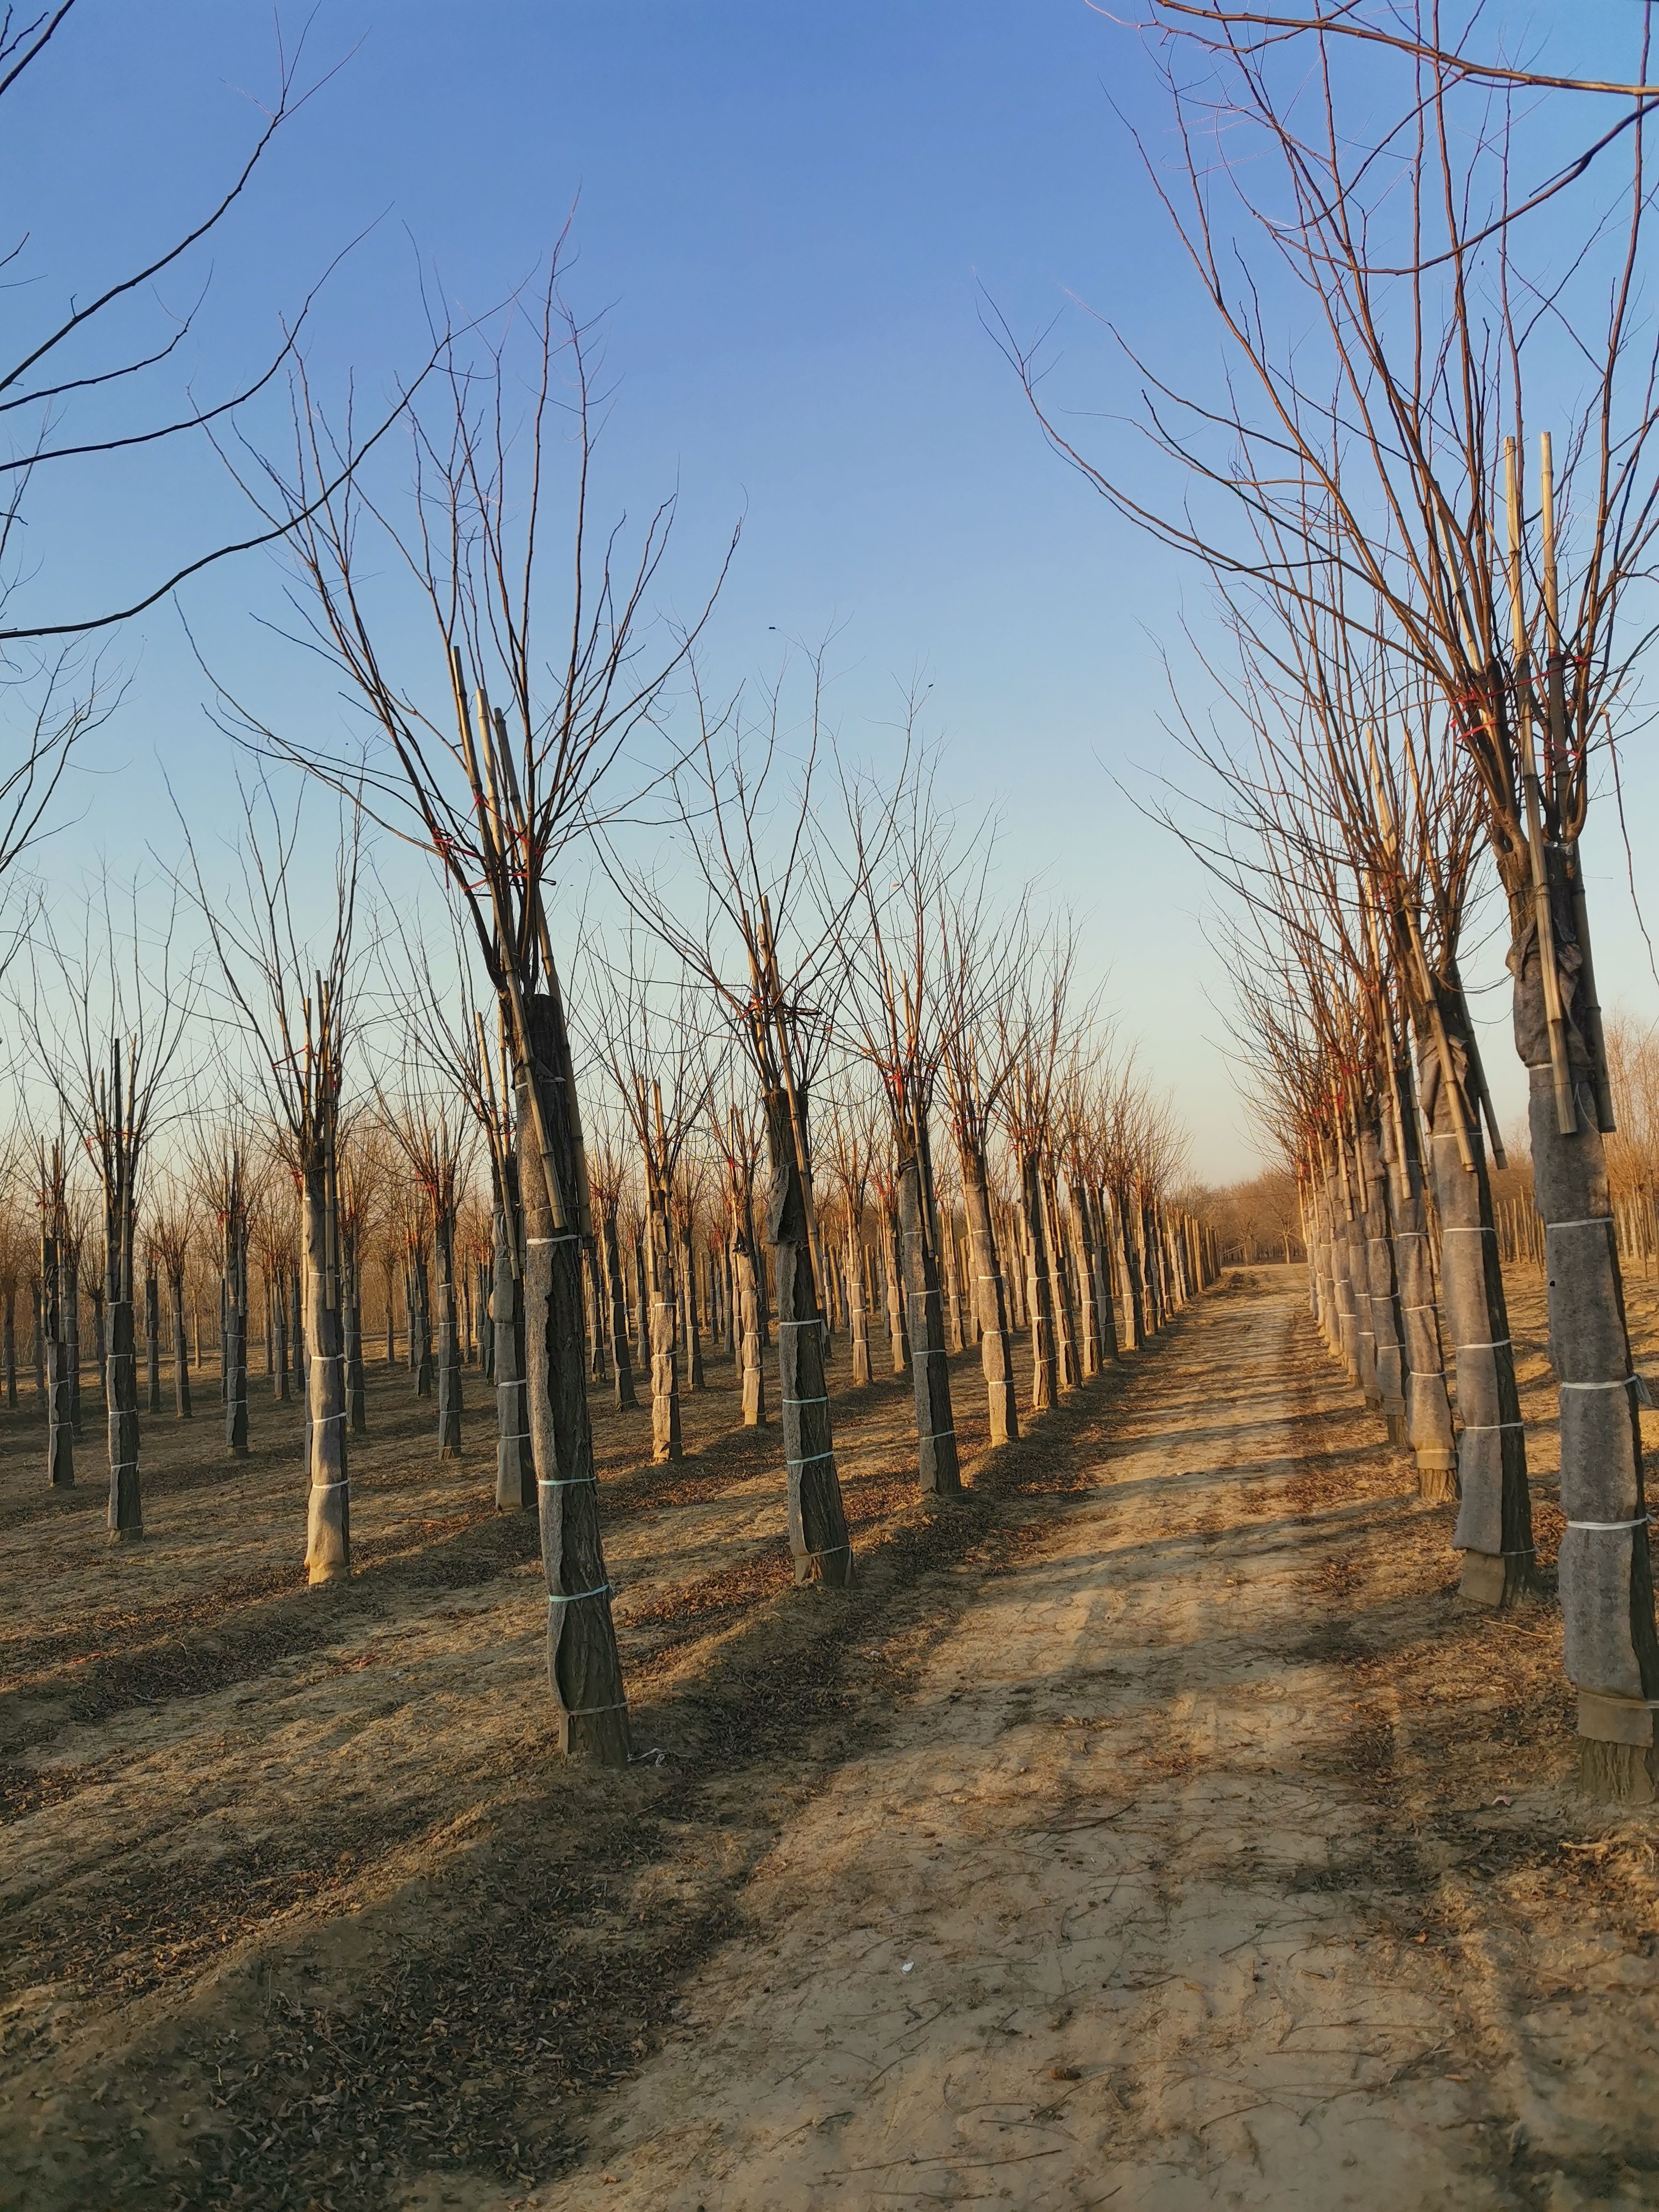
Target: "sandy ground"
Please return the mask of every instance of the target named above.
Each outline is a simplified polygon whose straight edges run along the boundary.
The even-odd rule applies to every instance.
[[[726,1946],[687,1993],[683,2033],[589,2133],[587,2168],[532,2202],[552,2207],[744,2208],[1011,2201],[1031,2207],[1582,2205],[1659,2201],[1659,1985],[1648,1954],[1604,1927],[1545,1923],[1491,1878],[1510,1842],[1561,1800],[1503,1756],[1448,1771],[1390,1672],[1354,1662],[1398,1647],[1399,1549],[1430,1516],[1364,1466],[1334,1496],[1311,1441],[1342,1399],[1310,1352],[1291,1291],[1212,1303],[1121,1424],[1095,1481],[1031,1555],[999,1576],[931,1656],[896,1740],[844,1768],[758,1869],[745,1899],[746,1941]]]
[[[1659,1893],[1650,1814],[1613,1819],[1578,1802],[1553,1601],[1496,1620],[1459,1603],[1445,1509],[1426,1509],[1316,1341],[1293,1273],[1267,1269],[1205,1298],[1124,1372],[1073,1396],[1014,1449],[989,1455],[969,1360],[957,1378],[975,1486],[963,1507],[925,1514],[905,1481],[906,1394],[888,1382],[838,1402],[838,1436],[862,1566],[853,1594],[803,1597],[788,1590],[773,1437],[732,1436],[729,1382],[686,1404],[693,1458],[665,1476],[635,1464],[645,1418],[600,1414],[612,1571],[642,1763],[617,1779],[549,1759],[529,1531],[489,1511],[483,1471],[429,1464],[429,1413],[380,1380],[374,1442],[354,1462],[362,1571],[322,1602],[295,1588],[299,1507],[282,1408],[249,1467],[224,1474],[208,1435],[151,1423],[152,1538],[110,1552],[88,1507],[42,1498],[37,1437],[0,1438],[5,1942],[0,2001],[0,2204],[482,2212],[944,2204],[1572,2207],[1659,2203]],[[1536,1277],[1512,1286],[1528,1414],[1548,1413]],[[1551,1431],[1532,1438],[1540,1533],[1552,1553]],[[1654,1337],[1653,1294],[1634,1288],[1638,1333]]]

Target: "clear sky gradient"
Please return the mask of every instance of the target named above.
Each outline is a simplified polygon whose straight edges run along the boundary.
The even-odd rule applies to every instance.
[[[744,544],[709,638],[722,677],[766,672],[782,640],[836,633],[835,715],[863,749],[880,750],[902,685],[919,672],[963,804],[1001,810],[1009,881],[1038,872],[1085,918],[1090,972],[1192,1133],[1194,1170],[1215,1181],[1249,1170],[1256,1142],[1227,1063],[1202,875],[1115,787],[1170,766],[1161,652],[1205,613],[1194,584],[1050,456],[982,320],[991,301],[1024,337],[1053,321],[1054,390],[1095,441],[1126,440],[1134,392],[1098,316],[1177,370],[1217,353],[1123,118],[1163,157],[1164,111],[1137,36],[1078,0],[906,4],[901,0],[325,0],[311,21],[304,74],[343,65],[288,133],[212,253],[212,286],[178,363],[204,400],[260,360],[331,258],[366,232],[317,301],[309,348],[319,380],[337,400],[349,371],[366,412],[421,358],[420,270],[469,314],[529,276],[574,206],[574,304],[608,311],[607,361],[617,386],[600,495],[635,513],[678,484],[683,516],[665,601],[690,608],[740,514]],[[227,0],[146,8],[84,0],[9,119],[0,170],[12,228],[31,233],[7,313],[21,328],[71,288],[82,295],[200,212],[240,160],[276,76],[270,11]],[[111,647],[131,684],[72,796],[77,826],[50,848],[49,870],[69,898],[94,848],[118,872],[179,842],[160,763],[204,837],[230,830],[234,771],[173,610],[161,608]],[[161,476],[153,459],[60,482],[33,525],[43,588],[78,612],[245,521],[219,464],[200,453]],[[209,659],[275,720],[329,714],[294,654],[258,625],[281,611],[280,565],[259,555],[189,587],[183,605]],[[1603,993],[1646,1018],[1659,1002],[1607,850]],[[1629,781],[1638,824],[1651,818],[1655,781],[1638,761]],[[1519,1094],[1502,1031],[1490,1056],[1509,1110]],[[1560,9],[1515,11],[1542,35]],[[177,311],[194,288],[168,282],[161,295]],[[277,435],[280,407],[253,418]]]

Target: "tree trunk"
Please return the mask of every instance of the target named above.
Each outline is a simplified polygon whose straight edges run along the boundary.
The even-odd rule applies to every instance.
[[[6,1285],[4,1295],[3,1350],[7,1406],[9,1410],[15,1410],[18,1403],[15,1322],[16,1283],[11,1282]]]
[[[1086,1189],[1074,1175],[1067,1182],[1066,1222],[1079,1296],[1078,1337],[1082,1376],[1086,1381],[1099,1373],[1102,1361],[1093,1236]]]
[[[224,1229],[223,1273],[224,1318],[222,1354],[225,1383],[225,1434],[227,1449],[234,1455],[246,1455],[248,1447],[247,1359],[248,1304],[246,1221],[233,1217],[227,1219]]]
[[[1415,1455],[1419,1494],[1428,1502],[1446,1502],[1454,1496],[1456,1449],[1444,1372],[1438,1306],[1436,1299],[1425,1200],[1418,1112],[1410,1058],[1402,1054],[1395,1067],[1395,1096],[1400,1111],[1387,1117],[1385,1155],[1391,1193],[1396,1273],[1399,1284],[1407,1391],[1407,1436]]]
[[[438,1436],[440,1460],[457,1460],[462,1456],[461,1424],[463,1376],[458,1322],[454,1261],[454,1218],[445,1210],[434,1218],[434,1253],[437,1269],[438,1316],[437,1389]]]
[[[953,1218],[947,1218],[939,1223],[938,1256],[940,1268],[945,1316],[946,1350],[954,1355],[964,1348],[964,1318],[957,1261],[957,1247]]]
[[[760,1296],[755,1254],[746,1227],[733,1241],[732,1259],[738,1313],[742,1418],[744,1426],[765,1425],[764,1376],[760,1332]]]
[[[267,1279],[268,1319],[270,1334],[272,1394],[278,1401],[286,1401],[291,1396],[288,1352],[288,1317],[286,1303],[280,1280],[273,1286]]]
[[[1355,1146],[1350,1152],[1344,1137],[1345,1156],[1352,1178],[1352,1202],[1346,1226],[1349,1279],[1355,1317],[1355,1351],[1358,1384],[1369,1406],[1380,1408],[1382,1399],[1376,1369],[1377,1338],[1371,1304],[1370,1255],[1372,1231],[1369,1211],[1372,1192]]]
[[[627,1307],[616,1215],[613,1211],[604,1215],[601,1224],[604,1261],[611,1318],[611,1335],[613,1355],[614,1402],[617,1409],[635,1409],[637,1405],[631,1356]]]
[[[358,1254],[354,1244],[344,1250],[342,1289],[343,1313],[349,1432],[359,1435],[368,1432],[366,1372],[362,1343],[362,1281]],[[246,1302],[244,1298],[243,1339],[245,1361],[246,1330]]]
[[[1111,1211],[1107,1194],[1103,1185],[1091,1191],[1085,1187],[1083,1194],[1086,1216],[1092,1226],[1091,1250],[1097,1336],[1103,1366],[1117,1364],[1119,1358],[1118,1334],[1113,1303]]]
[[[884,1265],[891,1371],[896,1376],[904,1374],[910,1364],[910,1348],[905,1325],[898,1253],[898,1227],[896,1208],[883,1208],[883,1257]]]
[[[1452,1093],[1442,1080],[1438,1057],[1431,1041],[1420,1064],[1422,1100],[1431,1127],[1431,1158],[1441,1226],[1441,1284],[1444,1316],[1456,1363],[1460,1508],[1452,1541],[1465,1554],[1462,1588],[1464,1596],[1489,1605],[1510,1604],[1529,1588],[1534,1555],[1525,1447],[1483,1139],[1477,1116],[1465,1117],[1473,1170],[1462,1164]],[[1468,1062],[1455,1031],[1449,1042],[1460,1080]]]
[[[1339,1352],[1351,1383],[1358,1383],[1359,1377],[1358,1324],[1354,1286],[1351,1273],[1352,1245],[1350,1232],[1350,1195],[1334,1169],[1330,1176],[1333,1285],[1335,1309]]]
[[[1361,1127],[1359,1143],[1360,1165],[1367,1193],[1367,1269],[1376,1352],[1377,1385],[1390,1444],[1401,1447],[1407,1443],[1407,1409],[1403,1347],[1389,1187],[1378,1122],[1373,1118]]]
[[[584,1247],[584,1282],[588,1316],[589,1378],[598,1384],[605,1381],[605,1301],[602,1293],[597,1241],[590,1239]]]
[[[175,1418],[191,1418],[193,1412],[185,1333],[185,1287],[182,1275],[170,1273],[169,1282],[171,1297],[175,1393]]]
[[[106,1291],[103,1285],[94,1285],[89,1297],[93,1310],[94,1335],[94,1368],[99,1388],[105,1392],[107,1409],[107,1373],[108,1339],[106,1323]]]
[[[906,1284],[918,1443],[920,1486],[924,1495],[951,1498],[963,1493],[953,1418],[939,1273],[933,1235],[933,1216],[926,1182],[926,1156],[920,1150],[901,1151],[898,1165],[898,1202]]]
[[[1134,1240],[1131,1227],[1127,1187],[1121,1183],[1114,1191],[1112,1211],[1115,1271],[1117,1277],[1122,1317],[1119,1340],[1122,1350],[1138,1352],[1144,1341],[1141,1328],[1141,1308]]]
[[[308,1486],[306,1563],[309,1582],[313,1586],[349,1576],[350,1570],[350,1524],[343,1334],[337,1276],[334,1265],[336,1218],[331,1159],[325,1144],[313,1145],[302,1170],[303,1300],[302,1322],[307,1353],[306,1433]]]
[[[498,1510],[533,1510],[538,1502],[535,1462],[532,1449],[524,1370],[524,1335],[519,1279],[514,1265],[514,1222],[507,1207],[516,1207],[518,1178],[515,1168],[505,1205],[498,1203],[495,1210],[494,1280],[491,1301],[497,1417],[497,1462],[495,1500]]]
[[[964,1145],[960,1152],[965,1211],[969,1227],[973,1296],[979,1322],[981,1367],[988,1391],[990,1441],[994,1447],[1018,1437],[1017,1395],[1012,1371],[1006,1289],[995,1236],[983,1163]]]
[[[67,1346],[70,1395],[70,1423],[76,1441],[81,1440],[81,1347],[78,1262],[72,1249],[66,1255],[64,1267],[64,1325]]]
[[[1158,1333],[1164,1318],[1162,1275],[1159,1261],[1153,1207],[1142,1191],[1136,1210],[1142,1291],[1145,1305],[1143,1326],[1145,1334],[1149,1340]]]
[[[1022,1334],[1029,1325],[1028,1299],[1030,1286],[1029,1267],[1022,1209],[1017,1205],[1004,1208],[1004,1222],[1000,1236],[1000,1247],[1008,1252],[1012,1261],[1006,1279],[1012,1327]]]
[[[539,994],[526,1003],[531,1056],[515,1066],[520,1178],[526,1229],[524,1284],[526,1390],[547,1600],[549,1680],[558,1707],[560,1751],[622,1768],[630,1758],[629,1729],[603,1547],[585,1374],[580,1186],[569,1055],[558,1000]],[[563,1226],[556,1224],[548,1176],[558,1191]],[[538,1148],[538,1123],[545,1133],[547,1156]]]
[[[852,1577],[853,1559],[836,1462],[823,1356],[823,1326],[813,1274],[805,1193],[796,1154],[791,1102],[782,1090],[768,1093],[766,1109],[771,1175],[768,1226],[775,1268],[780,1392],[787,1486],[787,1522],[796,1584],[844,1588]]]
[[[1030,1405],[1035,1413],[1052,1407],[1058,1390],[1052,1288],[1043,1218],[1042,1194],[1039,1164],[1035,1155],[1026,1155],[1020,1162],[1024,1221],[1030,1257],[1028,1307],[1030,1316],[1033,1371]]]
[[[633,1261],[635,1279],[635,1325],[639,1351],[639,1363],[642,1374],[650,1376],[652,1353],[649,1300],[646,1254],[646,1232],[643,1226],[633,1242]]]
[[[678,1276],[684,1325],[682,1340],[686,1350],[688,1389],[696,1393],[707,1388],[696,1303],[695,1256],[691,1234],[688,1229],[680,1239],[680,1261]]]
[[[1042,1188],[1045,1240],[1051,1257],[1054,1314],[1057,1376],[1060,1387],[1068,1389],[1078,1388],[1082,1379],[1073,1302],[1066,1259],[1055,1174],[1051,1164],[1042,1175]]]
[[[58,1238],[48,1231],[43,1234],[41,1278],[42,1329],[49,1389],[48,1456],[48,1482],[53,1487],[71,1486],[74,1481],[74,1456],[67,1332],[64,1316],[63,1269]]]
[[[108,1461],[108,1532],[112,1541],[134,1541],[143,1537],[143,1522],[141,1485],[137,1353],[131,1291],[131,1185],[117,1173],[105,1182],[105,1268],[100,1303],[109,1325],[104,1349]],[[118,1065],[114,1092],[119,1095]]]
[[[1328,1194],[1322,1176],[1314,1176],[1310,1170],[1302,1189],[1304,1239],[1309,1263],[1310,1310],[1333,1357],[1338,1350],[1335,1309],[1330,1267],[1331,1252]]]
[[[1514,1035],[1518,1054],[1529,1071],[1529,1116],[1534,1201],[1545,1224],[1551,1360],[1559,1384],[1561,1507],[1567,1523],[1559,1553],[1565,1670],[1577,1692],[1582,1786],[1599,1799],[1648,1802],[1659,1779],[1653,1729],[1654,1702],[1659,1699],[1659,1663],[1639,1421],[1640,1386],[1633,1371],[1596,1096],[1594,1042],[1599,1018],[1586,988],[1583,902],[1561,878],[1561,854],[1550,848],[1552,918],[1574,1129],[1563,1133],[1558,1119],[1537,927],[1530,898],[1511,898]]]
[[[872,1381],[868,1310],[866,1300],[861,1246],[857,1221],[852,1221],[848,1230],[848,1259],[845,1271],[849,1315],[851,1382],[854,1387],[866,1385]]]
[[[424,1398],[434,1395],[435,1377],[431,1319],[429,1267],[423,1249],[411,1254],[410,1327],[411,1358],[415,1373],[415,1395]]]
[[[648,1215],[651,1291],[650,1315],[653,1463],[676,1462],[684,1456],[676,1342],[677,1307],[672,1234],[665,1208],[653,1203]]]
[[[107,1302],[109,1328],[106,1390],[106,1394],[109,1464],[108,1526],[112,1540],[133,1540],[143,1535],[140,1472],[136,1348],[132,1304],[129,1297],[118,1297]]]

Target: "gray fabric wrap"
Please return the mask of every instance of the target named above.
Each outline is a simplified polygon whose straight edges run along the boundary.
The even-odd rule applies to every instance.
[[[1562,1467],[1575,1477],[1571,1495],[1563,1492],[1563,1509],[1568,1519],[1610,1522],[1632,1519],[1638,1510],[1637,1468],[1629,1389],[1564,1390],[1560,1403]]]
[[[1439,1374],[1413,1372],[1408,1380],[1413,1440],[1428,1447],[1440,1446],[1450,1449],[1453,1441],[1443,1378]]]
[[[1619,1378],[1626,1371],[1627,1358],[1625,1332],[1612,1288],[1609,1246],[1614,1226],[1610,1218],[1582,1224],[1554,1224],[1546,1230],[1551,1352],[1560,1380],[1564,1382]]]
[[[1468,1429],[1491,1428],[1500,1420],[1501,1413],[1498,1383],[1497,1356],[1494,1349],[1487,1346],[1464,1344],[1456,1352],[1457,1395],[1460,1414]]]
[[[1378,1387],[1385,1401],[1396,1405],[1404,1404],[1404,1368],[1401,1350],[1397,1343],[1379,1344],[1376,1358],[1376,1373]]]
[[[1563,1537],[1558,1564],[1565,1628],[1564,1659],[1566,1675],[1574,1685],[1636,1698],[1644,1694],[1629,1631],[1629,1591],[1634,1531],[1591,1533],[1569,1528]]]
[[[1503,1467],[1501,1432],[1496,1430],[1463,1431],[1458,1440],[1458,1468],[1461,1498],[1453,1540],[1453,1547],[1495,1555],[1503,1550],[1502,1504]]]
[[[1637,1698],[1644,1694],[1629,1626],[1632,1547],[1639,1532],[1634,1529],[1578,1529],[1569,1527],[1562,1540],[1559,1560],[1566,1674],[1574,1685]],[[1626,1390],[1565,1391],[1561,1399],[1562,1468],[1577,1471],[1573,1496],[1562,1501],[1570,1520],[1613,1522],[1631,1520],[1637,1511],[1637,1468],[1628,1394]]]
[[[1463,1339],[1477,1341],[1491,1334],[1485,1280],[1485,1236],[1480,1233],[1469,1233],[1462,1224],[1451,1224],[1443,1237],[1441,1257],[1442,1303],[1454,1344]]]

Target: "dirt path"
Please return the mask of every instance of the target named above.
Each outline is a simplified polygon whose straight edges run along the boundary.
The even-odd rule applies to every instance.
[[[1651,1812],[1613,1820],[1576,1800],[1559,1615],[1549,1598],[1498,1619],[1459,1603],[1448,1509],[1428,1509],[1317,1341],[1294,1272],[1268,1271],[1199,1301],[1149,1350],[990,1454],[972,1353],[955,1367],[972,1488],[961,1506],[930,1515],[915,1496],[908,1391],[891,1380],[836,1398],[836,1435],[860,1572],[838,1597],[789,1589],[775,1437],[731,1432],[731,1377],[687,1409],[698,1456],[672,1472],[639,1465],[646,1416],[599,1413],[610,1556],[637,1740],[659,1754],[615,1777],[550,1757],[531,1530],[490,1510],[488,1468],[434,1465],[429,1413],[383,1377],[358,1460],[363,1569],[323,1604],[300,1588],[292,1457],[274,1412],[243,1468],[218,1465],[210,1433],[150,1428],[155,1528],[138,1555],[108,1551],[88,1503],[43,1499],[29,1423],[0,1424],[0,2212],[770,2212],[770,2208],[1490,2206],[1533,2212],[1659,2203],[1659,1891]],[[1546,1565],[1558,1529],[1538,1279],[1510,1291]],[[1651,1368],[1659,1301],[1639,1285],[1631,1310]]]
[[[524,2201],[549,2212],[1013,2203],[1024,2206],[1472,2207],[1656,2203],[1654,1970],[1613,1943],[1511,1924],[1500,1898],[1464,1916],[1429,1799],[1480,1823],[1480,1775],[1402,1773],[1402,1684],[1356,1680],[1354,1663],[1387,1620],[1344,1626],[1370,1554],[1412,1553],[1425,1516],[1373,1449],[1346,1441],[1343,1395],[1315,1352],[1293,1290],[1210,1304],[1136,1405],[1097,1480],[1024,1561],[994,1580],[933,1654],[896,1740],[844,1768],[783,1833],[747,1888],[743,1937],[723,1947],[685,1993],[678,2035],[589,2130],[581,2171]],[[1554,1937],[1553,1990],[1529,1985],[1528,1936]],[[1500,1796],[1489,1825],[1502,1837],[1526,1819]]]

